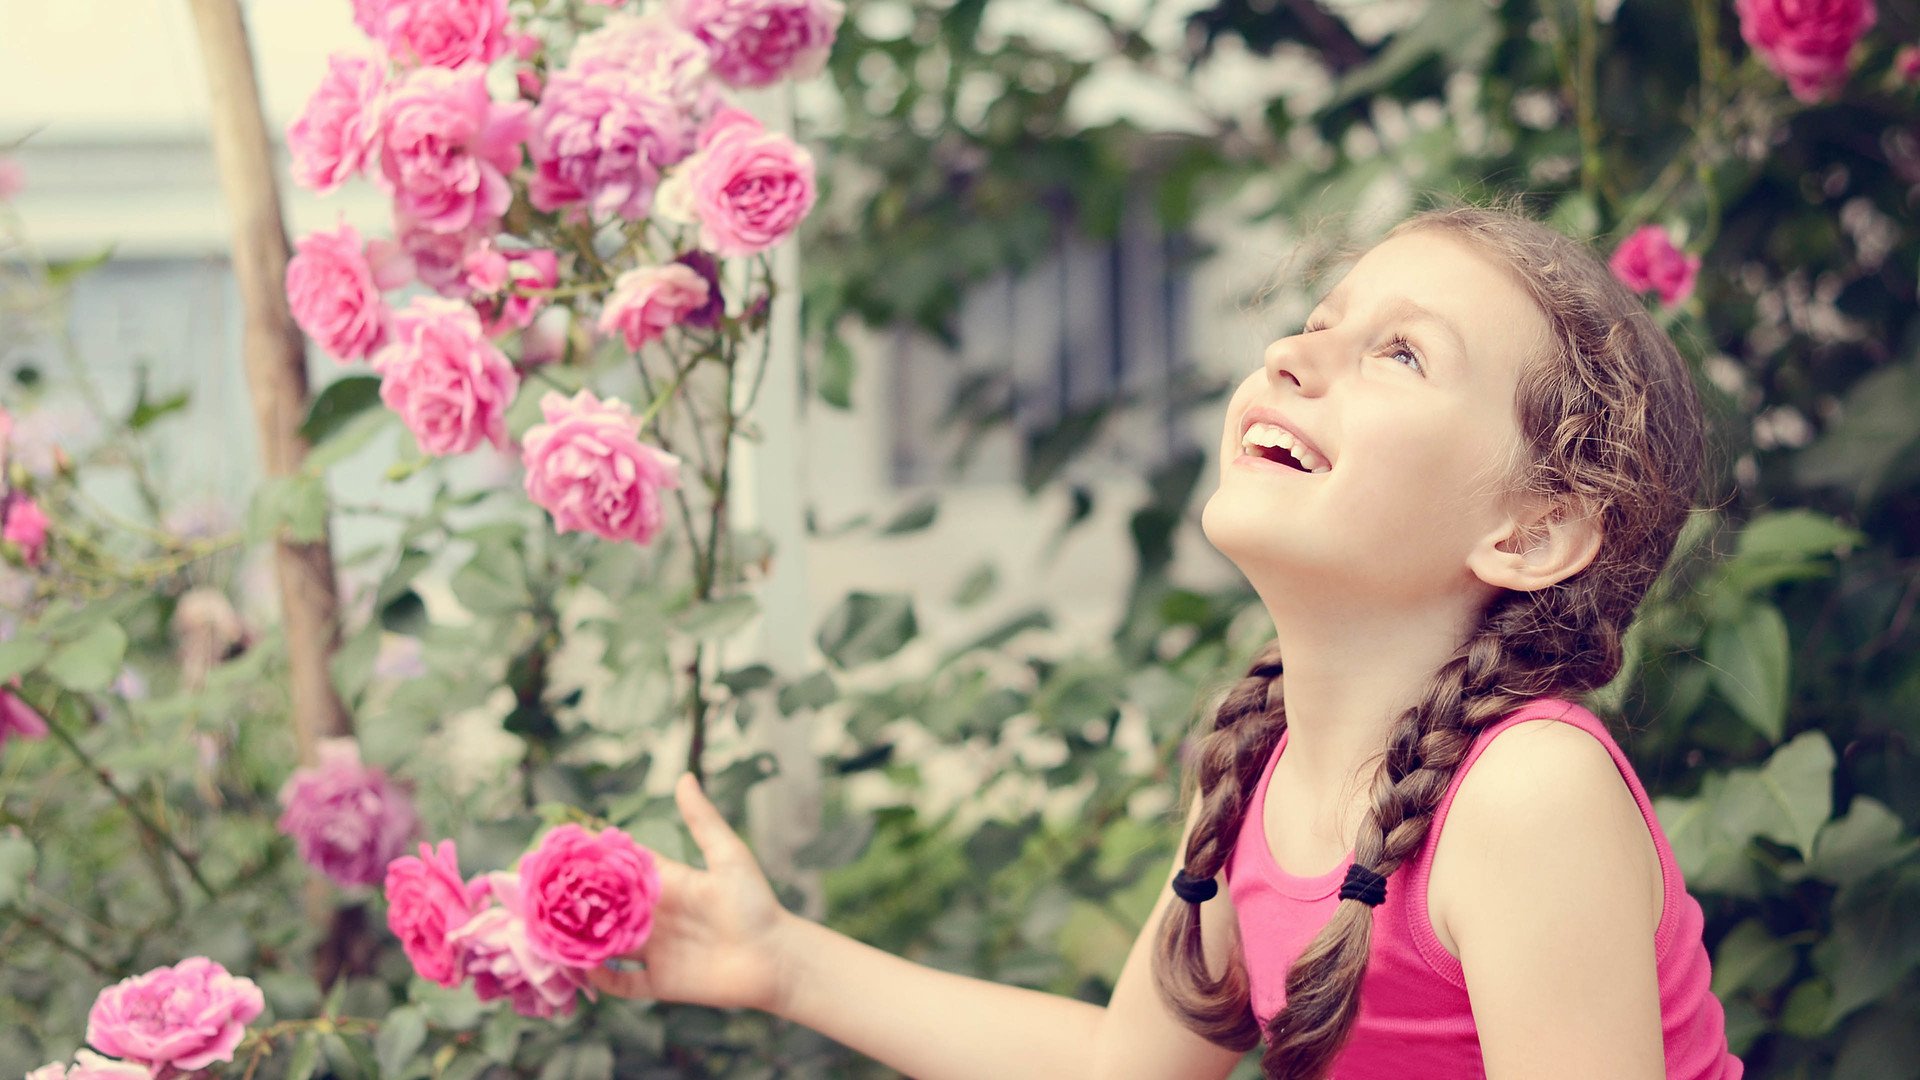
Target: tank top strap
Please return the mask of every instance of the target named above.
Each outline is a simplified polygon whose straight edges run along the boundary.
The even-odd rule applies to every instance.
[[[1600,718],[1579,704],[1556,698],[1542,698],[1528,702],[1480,732],[1455,773],[1433,815],[1428,834],[1411,869],[1411,902],[1406,909],[1410,932],[1418,948],[1437,972],[1459,987],[1466,985],[1459,961],[1444,949],[1432,927],[1427,901],[1432,861],[1448,812],[1466,775],[1494,738],[1510,728],[1529,721],[1547,719],[1566,723],[1592,734],[1608,752],[1636,802],[1654,842],[1662,873],[1663,908],[1655,933],[1656,959],[1664,956],[1673,937],[1684,888],[1675,858],[1647,793],[1626,756]]]

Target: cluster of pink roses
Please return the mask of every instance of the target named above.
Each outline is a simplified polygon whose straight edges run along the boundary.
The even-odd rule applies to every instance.
[[[264,996],[252,980],[228,973],[221,965],[203,956],[191,958],[132,977],[101,991],[89,1012],[86,1037],[93,1050],[79,1049],[72,1064],[54,1062],[28,1073],[25,1080],[164,1080],[193,1075],[217,1062],[231,1062],[249,1024],[264,1011]]]
[[[453,841],[420,846],[420,857],[402,856],[387,866],[385,888],[388,924],[421,977],[450,988],[470,979],[480,1000],[506,999],[522,1015],[547,1018],[572,1012],[578,990],[590,993],[585,971],[638,948],[648,939],[661,885],[653,853],[613,827],[594,832],[572,823],[550,830],[519,862],[518,872],[493,872],[462,880]]]
[[[717,259],[761,253],[791,234],[816,201],[813,160],[805,149],[724,103],[723,87],[755,87],[815,73],[823,65],[844,10],[840,0],[667,0],[653,12],[617,11],[573,41],[563,66],[543,36],[564,36],[559,26],[516,25],[506,0],[354,0],[354,20],[381,48],[380,56],[334,55],[316,92],[286,131],[296,182],[322,193],[364,173],[392,197],[394,240],[366,239],[346,224],[301,238],[285,275],[291,312],[303,330],[340,362],[366,360],[381,379],[381,396],[432,455],[511,445],[504,418],[527,366],[555,358],[549,302],[584,310],[600,295],[595,327],[637,351],[676,326],[711,327],[724,312]],[[548,409],[540,451],[528,435],[526,490],[566,528],[646,543],[657,526],[659,489],[672,483],[674,458],[638,444],[629,409],[587,394]],[[651,219],[689,242],[678,256],[659,265],[605,266],[597,255],[576,268],[558,248],[611,221]],[[519,99],[495,101],[486,74],[495,62],[513,65]],[[434,292],[395,310],[386,295],[416,280]],[[588,445],[563,433],[589,429],[612,440]],[[501,347],[519,331],[519,367]],[[587,274],[583,288],[560,288],[564,275]],[[505,223],[519,191],[524,215]]]
[[[349,738],[323,740],[317,748],[317,764],[294,771],[278,793],[283,810],[277,826],[282,833],[293,838],[304,861],[344,887],[378,885],[383,879],[389,862],[402,855],[417,835],[419,822],[410,795],[378,768],[362,764],[357,743]]]

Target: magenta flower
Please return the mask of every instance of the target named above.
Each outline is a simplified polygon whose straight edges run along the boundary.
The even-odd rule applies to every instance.
[[[30,567],[37,566],[43,560],[47,541],[49,519],[38,504],[21,492],[16,491],[0,502],[0,539],[19,547],[23,561]]]
[[[464,951],[466,973],[474,979],[476,996],[484,1002],[505,998],[519,1015],[544,1018],[572,1013],[578,990],[587,989],[583,971],[555,962],[531,946],[527,931],[518,876],[510,873],[487,874],[483,884],[502,905],[486,909],[449,935],[449,940]]]
[[[523,102],[499,103],[490,100],[481,67],[457,69],[425,68],[407,73],[388,93],[379,145],[380,179],[394,197],[396,213],[418,228],[444,235],[492,229],[511,203],[512,190],[507,177],[521,161],[520,145],[526,140],[528,106]]]
[[[481,892],[460,879],[456,847],[450,839],[431,847],[422,842],[419,856],[400,856],[387,865],[384,892],[388,905],[387,922],[419,975],[446,988],[460,984],[464,976],[464,947],[449,940],[449,933],[464,925],[481,909]]]
[[[25,1080],[153,1080],[157,1071],[149,1066],[133,1062],[117,1061],[81,1048],[76,1054],[73,1065],[69,1067],[57,1061],[25,1074]]]
[[[125,980],[100,992],[89,1013],[86,1040],[98,1051],[164,1070],[191,1072],[221,1061],[231,1061],[248,1023],[260,1015],[265,1005],[260,989],[248,978],[232,975],[209,958],[196,956]]]
[[[301,239],[287,266],[285,284],[291,312],[298,326],[341,363],[365,358],[385,343],[391,314],[382,292],[404,283],[405,266],[387,263],[385,280],[377,273],[357,230],[344,223],[332,232],[314,232]]]
[[[1656,290],[1663,305],[1672,306],[1684,301],[1692,292],[1701,260],[1698,256],[1689,256],[1674,247],[1665,229],[1653,224],[1641,227],[1631,234],[1610,257],[1609,265],[1616,277],[1636,292]]]
[[[453,69],[471,63],[485,65],[506,51],[509,22],[506,0],[387,0],[368,16],[369,33],[380,41],[397,62]]]
[[[520,863],[521,906],[531,944],[542,955],[560,964],[587,969],[641,947],[650,934],[652,910],[660,894],[660,881],[653,853],[614,827],[593,833],[574,823],[553,828]]]
[[[299,116],[287,127],[286,138],[292,159],[290,172],[296,183],[318,193],[331,192],[374,160],[380,124],[380,97],[385,85],[385,66],[374,58],[337,53],[329,56],[327,72]]]
[[[519,376],[502,352],[488,339],[476,313],[467,305],[449,299],[418,297],[394,317],[390,343],[371,358],[371,367],[382,376],[381,399],[401,417],[425,453],[441,456],[468,452],[485,440],[500,448],[507,444],[505,413],[519,387]]]
[[[628,406],[614,398],[603,402],[583,388],[570,399],[551,391],[540,400],[545,422],[528,429],[523,439],[524,484],[530,499],[553,515],[556,532],[587,531],[608,539],[647,544],[658,531],[664,518],[663,491],[679,487],[679,459],[639,440],[639,426]],[[523,870],[523,881],[532,881]]]
[[[710,299],[710,290],[707,280],[689,266],[677,262],[663,266],[643,266],[626,271],[617,278],[596,326],[604,334],[622,334],[629,350],[638,351],[647,343],[660,338],[668,328],[705,309]]]
[[[1793,96],[1809,104],[1831,98],[1846,84],[1852,48],[1878,18],[1874,0],[1734,0],[1742,37],[1770,68],[1785,79]]]
[[[10,738],[37,740],[45,737],[49,730],[44,718],[16,694],[9,689],[0,689],[0,747]],[[17,687],[17,677],[13,683]]]
[[[764,86],[784,78],[808,78],[822,70],[845,11],[841,0],[672,0],[670,10],[674,20],[706,42],[714,55],[714,72],[730,85],[743,88]]]
[[[284,811],[276,824],[282,833],[294,839],[303,860],[342,886],[378,885],[383,879],[389,862],[405,853],[419,826],[410,795],[381,769],[363,764],[354,739],[325,739],[317,748],[318,764],[293,771],[278,795]]]
[[[808,151],[785,136],[765,131],[754,119],[736,110],[724,110],[710,122],[700,149],[683,167],[688,202],[701,227],[701,246],[721,256],[749,255],[765,250],[789,235],[810,211],[816,198],[814,161]]]
[[[581,203],[588,212],[634,219],[646,216],[662,170],[684,159],[693,147],[693,135],[686,116],[670,95],[652,81],[624,68],[596,67],[564,69],[552,75],[532,116],[528,148],[534,166],[528,193],[534,206],[546,212]]]

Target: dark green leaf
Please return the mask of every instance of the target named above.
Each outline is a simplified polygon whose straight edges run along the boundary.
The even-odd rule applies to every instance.
[[[818,392],[823,401],[836,408],[848,410],[851,406],[851,393],[856,371],[855,361],[852,350],[838,334],[826,337],[819,371]]]
[[[314,399],[299,432],[311,444],[318,445],[337,434],[351,420],[362,412],[380,404],[381,377],[371,375],[348,375],[333,381]]]
[[[1714,626],[1707,635],[1704,658],[1713,671],[1714,684],[1724,698],[1750,724],[1770,740],[1780,739],[1785,725],[1790,664],[1788,630],[1784,619],[1776,607],[1761,600],[1748,603],[1733,620]]]
[[[823,707],[836,699],[838,692],[831,675],[825,671],[820,671],[781,688],[777,697],[778,709],[787,716],[801,709],[815,709]]]
[[[391,1011],[382,1021],[374,1042],[375,1056],[383,1077],[399,1075],[424,1045],[427,1033],[427,1025],[424,1013],[416,1006],[408,1005]]]
[[[882,535],[897,535],[921,531],[932,525],[937,517],[939,505],[936,497],[929,495],[902,510],[881,529]]]
[[[745,627],[759,612],[758,600],[748,595],[739,595],[708,602],[696,603],[675,616],[675,626],[686,636],[699,640],[710,640],[727,637]]]
[[[830,660],[839,667],[850,668],[892,656],[918,633],[911,598],[904,594],[872,594],[856,592],[850,595],[828,615],[817,636],[817,643]]]

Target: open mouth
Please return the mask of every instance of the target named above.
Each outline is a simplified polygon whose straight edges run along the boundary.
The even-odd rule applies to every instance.
[[[1330,463],[1309,445],[1285,429],[1273,424],[1256,422],[1248,427],[1241,440],[1242,452],[1306,473],[1315,474],[1329,472]]]

